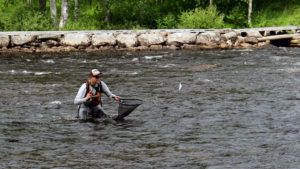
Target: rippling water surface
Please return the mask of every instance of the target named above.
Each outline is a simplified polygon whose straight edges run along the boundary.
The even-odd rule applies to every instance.
[[[268,48],[270,49],[247,50],[180,51],[104,53],[88,54],[84,53],[58,54],[21,54],[13,56],[5,54],[0,54],[0,168],[167,168],[206,168],[213,169],[236,168],[299,168],[300,164],[300,61],[300,48]],[[73,104],[73,100],[81,84],[87,80],[88,71],[93,68],[97,68],[104,72],[102,78],[108,85],[112,92],[124,98],[141,98],[144,102],[123,123],[80,123],[75,119],[77,107]],[[109,115],[116,114],[118,104],[104,96],[104,107]],[[214,65],[214,68],[208,69],[202,65]]]

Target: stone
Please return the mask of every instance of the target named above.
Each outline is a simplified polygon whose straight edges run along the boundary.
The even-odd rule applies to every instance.
[[[241,46],[242,48],[246,48],[247,49],[252,47],[252,45],[248,43],[242,43]]]
[[[156,34],[142,34],[139,36],[138,37],[138,41],[141,46],[145,46],[158,45],[165,43],[166,39],[164,36],[158,33],[154,33]]]
[[[24,34],[20,34],[16,35],[12,35],[11,38],[11,42],[12,46],[16,46],[23,45],[27,43],[33,42],[36,38],[36,35]]]
[[[195,43],[197,34],[196,33],[186,32],[179,32],[177,33],[169,33],[167,37],[167,45],[174,45],[187,44],[191,44]]]
[[[152,48],[150,46],[150,48],[146,46],[137,46],[139,47],[135,47],[139,50],[148,50]],[[155,46],[162,46],[160,45],[152,45]]]
[[[101,34],[96,34],[92,36],[92,45],[95,46],[103,46],[107,45],[114,46],[116,43],[117,42],[116,39],[112,33],[99,33]]]
[[[253,31],[247,31],[246,33],[248,38],[249,37],[262,38],[263,37],[259,31],[251,30]]]
[[[258,39],[255,37],[246,37],[245,40],[246,43],[255,44],[259,43],[258,42]]]
[[[120,47],[125,47],[130,48],[128,47],[133,47],[137,46],[138,42],[137,35],[134,33],[130,34],[119,34],[116,39],[117,39],[117,42]]]
[[[238,34],[236,32],[232,31],[227,33],[226,33],[222,35],[221,36],[224,41],[230,40],[235,42],[237,38]]]
[[[56,46],[60,45],[59,44],[57,41],[53,40],[47,40],[46,42],[47,46],[51,47]]]
[[[220,33],[218,32],[204,32],[206,33],[202,33],[198,35],[197,34],[196,40],[196,44],[200,44],[209,45],[220,43],[219,42],[221,39]]]
[[[201,49],[201,46],[199,45],[195,45],[185,44],[180,48],[184,49],[193,50],[197,49]]]
[[[69,34],[65,34],[63,38],[61,39],[61,43],[62,45],[75,47],[80,46],[89,46],[91,42],[90,37],[90,35],[89,34],[81,33],[67,33]]]
[[[42,33],[44,34],[39,34],[37,37],[37,39],[42,40],[50,40],[48,39],[55,40],[59,40],[61,38],[62,34],[60,33]]]
[[[0,35],[0,48],[3,47],[7,47],[9,44],[9,40],[10,42],[9,37],[8,35]]]
[[[161,45],[151,45],[150,48],[152,50],[158,50],[163,49],[163,46]]]

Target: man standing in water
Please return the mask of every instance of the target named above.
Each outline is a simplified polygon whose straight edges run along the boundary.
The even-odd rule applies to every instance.
[[[121,98],[120,97],[113,94],[111,92],[107,86],[104,82],[100,80],[100,75],[102,74],[99,70],[95,69],[92,69],[89,73],[89,80],[81,86],[75,98],[74,103],[74,104],[79,105],[78,116],[78,118],[82,120],[86,120],[95,118],[108,117],[104,112],[103,108],[102,107],[101,97],[101,93],[105,93],[107,96],[112,98],[117,101]]]

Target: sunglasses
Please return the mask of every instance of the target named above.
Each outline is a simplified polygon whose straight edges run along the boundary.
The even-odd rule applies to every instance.
[[[99,79],[101,77],[99,76],[93,76],[94,78]]]

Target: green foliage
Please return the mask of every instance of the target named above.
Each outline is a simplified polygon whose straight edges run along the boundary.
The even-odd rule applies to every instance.
[[[187,12],[183,12],[179,17],[179,21],[178,28],[192,29],[199,28],[222,28],[224,24],[223,20],[224,16],[225,15],[220,14],[219,15],[215,6],[212,7],[209,7],[205,9],[197,8],[193,10]]]
[[[157,28],[160,29],[171,29],[176,28],[177,22],[175,15],[171,13],[169,13],[169,14],[162,18],[156,20],[157,24]]]
[[[288,10],[284,10],[284,11],[280,13],[277,11],[272,10],[270,9],[266,9],[265,11],[261,11],[257,13],[253,22],[253,26],[256,27],[264,27],[275,26],[294,25],[300,25],[300,6],[297,6]]]
[[[222,28],[226,27],[237,28],[244,28],[249,26],[247,22],[248,16],[248,4],[249,0],[227,0],[213,1],[214,7],[208,7],[210,0],[115,0],[79,0],[79,15],[78,20],[75,20],[75,5],[74,1],[69,0],[69,18],[66,26],[61,30],[92,30],[115,29],[150,29],[199,28]],[[54,26],[50,17],[50,3],[47,1],[46,11],[41,12],[40,7],[39,0],[33,0],[28,4],[26,0],[0,0],[0,31],[51,30],[58,30],[58,26]],[[252,27],[296,25],[300,26],[300,0],[294,0],[284,1],[280,0],[266,0],[262,1],[253,1]],[[56,0],[57,10],[57,20],[60,21],[61,4],[61,0]]]
[[[50,17],[48,17],[43,13],[37,10],[34,10],[27,5],[22,4],[20,5],[16,5],[15,8],[12,8],[2,11],[0,20],[0,30],[3,31],[27,31],[34,30],[41,31],[52,30],[54,29],[51,21]]]
[[[240,4],[235,6],[234,7],[230,13],[226,15],[225,15],[224,19],[226,27],[233,28],[244,28],[248,26],[247,15],[248,15],[247,11],[248,12],[247,6]],[[242,9],[244,10],[241,10]]]

